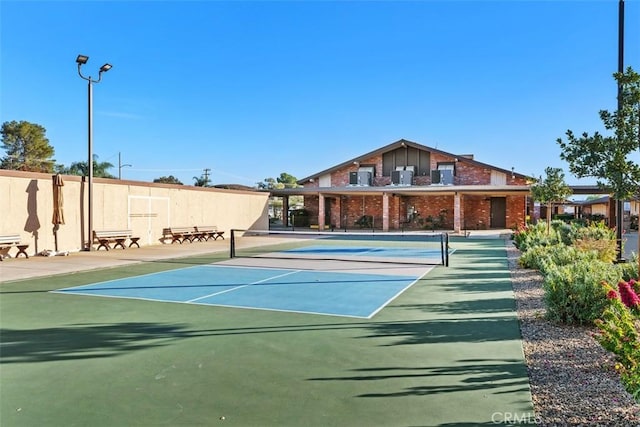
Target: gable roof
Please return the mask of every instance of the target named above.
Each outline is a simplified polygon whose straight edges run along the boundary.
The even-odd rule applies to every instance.
[[[513,175],[522,178],[530,178],[529,176],[477,161],[465,155],[459,155],[447,152],[430,147],[409,140],[401,139],[392,143],[375,150],[343,162],[332,167],[298,180],[298,184],[303,184],[313,179],[317,179],[321,176],[332,173],[343,168],[350,166],[355,162],[359,163],[373,157],[382,155],[387,152],[394,150],[401,147],[410,147],[425,151],[427,151],[445,156],[457,158],[458,162],[467,163],[473,165],[487,168]]]
[[[585,200],[581,202],[581,205],[586,206],[597,204],[608,204],[609,202],[609,197],[610,196],[606,195],[601,197],[592,199]]]

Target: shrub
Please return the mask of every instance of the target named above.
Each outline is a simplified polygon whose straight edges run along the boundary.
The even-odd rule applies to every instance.
[[[539,269],[544,275],[550,266],[555,265],[566,265],[575,262],[579,260],[584,261],[592,261],[598,259],[597,254],[592,251],[582,251],[574,247],[560,244],[549,246],[540,246],[532,247],[520,256],[519,260],[519,264],[526,268]]]
[[[556,244],[560,241],[559,240],[557,231],[553,228],[551,228],[548,234],[546,223],[540,222],[534,225],[527,225],[526,227],[516,230],[513,235],[514,243],[518,249],[524,252],[533,247],[540,246],[548,246]]]
[[[574,214],[570,214],[564,213],[562,214],[556,214],[552,216],[553,220],[559,220],[565,222],[569,222],[575,218],[575,216]]]
[[[618,273],[622,280],[628,281],[632,279],[639,279],[638,264],[638,254],[634,254],[628,262],[624,263],[615,264],[615,267],[618,271]]]
[[[572,228],[570,237],[572,241],[588,238],[608,240],[616,240],[615,230],[610,228],[603,222],[591,222],[588,226],[584,227],[576,226]]]
[[[609,283],[616,283],[620,280],[619,272],[612,264],[599,261],[579,260],[570,264],[559,266],[548,266],[543,284],[548,318],[553,321],[571,324],[590,324],[596,319],[600,317],[607,305],[606,290],[601,284],[603,280]]]
[[[611,297],[608,305],[600,318],[594,321],[600,332],[595,337],[603,347],[616,355],[616,369],[620,374],[622,382],[629,393],[633,395],[637,401],[640,396],[640,342],[636,323],[630,310],[621,301],[613,289],[609,287],[608,293]]]
[[[618,286],[618,290],[621,300],[624,304],[628,308],[635,313],[637,313],[640,303],[640,299],[636,293],[635,286],[636,282],[619,281]]]
[[[567,241],[566,244],[574,246],[583,251],[593,251],[597,254],[597,258],[605,262],[613,262],[617,257],[617,246],[615,232],[613,229],[608,228],[605,224],[601,223],[592,223],[587,226],[579,226],[575,224],[571,226],[566,236]]]
[[[566,245],[571,245],[571,239],[570,237],[573,231],[577,226],[570,224],[560,220],[555,220],[551,222],[551,228],[555,231],[557,240],[562,243]]]

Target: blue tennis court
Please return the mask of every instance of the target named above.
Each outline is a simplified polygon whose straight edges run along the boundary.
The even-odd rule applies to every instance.
[[[381,268],[374,273],[366,273],[361,270],[345,271],[325,271],[279,268],[263,268],[213,264],[192,267],[57,290],[56,293],[122,298],[251,309],[270,310],[363,318],[371,318],[394,299],[411,286],[430,269],[429,268],[398,270]]]

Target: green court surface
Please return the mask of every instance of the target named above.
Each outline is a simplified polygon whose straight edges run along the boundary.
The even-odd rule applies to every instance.
[[[57,289],[215,261],[221,255],[145,263],[96,271],[0,284],[0,426],[26,426],[372,426],[429,426],[510,425],[505,420],[534,421],[531,399],[503,240],[452,239],[453,254],[449,268],[438,266],[371,319],[357,319],[304,314],[50,293]]]

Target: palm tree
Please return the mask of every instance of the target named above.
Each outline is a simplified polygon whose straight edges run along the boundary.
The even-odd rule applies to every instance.
[[[56,165],[56,172],[58,173],[71,175],[86,176],[88,175],[88,161],[81,161],[79,162],[73,162],[68,168],[63,165]],[[93,154],[93,176],[96,177],[116,179],[115,177],[106,171],[115,166],[109,162],[98,162],[98,155]]]
[[[199,177],[193,177],[193,178],[195,181],[194,185],[196,186],[205,187],[209,187],[209,184],[211,180],[207,177],[206,176],[203,176]]]

